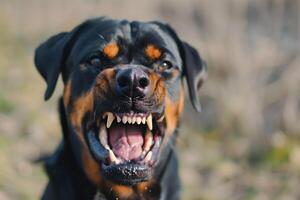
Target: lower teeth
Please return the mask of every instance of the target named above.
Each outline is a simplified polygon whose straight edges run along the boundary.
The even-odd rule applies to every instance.
[[[108,137],[106,128],[104,124],[102,123],[99,130],[99,139],[101,143],[105,148],[109,150],[110,149],[107,140],[108,142]]]

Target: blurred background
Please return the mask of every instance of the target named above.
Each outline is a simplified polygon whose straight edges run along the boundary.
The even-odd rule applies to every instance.
[[[173,0],[129,1],[117,0],[0,0],[0,200],[15,199],[38,199],[47,181],[41,164],[33,161],[40,156],[52,152],[61,138],[61,134],[56,109],[56,102],[62,91],[62,83],[58,86],[53,97],[47,102],[42,101],[46,85],[33,66],[33,53],[36,46],[50,36],[59,32],[69,30],[87,18],[105,15],[116,19],[145,20],[160,20],[171,24],[181,37],[197,48],[209,65],[209,76],[200,92],[203,110],[199,115],[192,109],[187,99],[177,147],[180,159],[180,169],[183,185],[183,199],[190,200],[278,200],[293,200],[300,199],[300,55],[300,0],[189,0],[179,1]]]

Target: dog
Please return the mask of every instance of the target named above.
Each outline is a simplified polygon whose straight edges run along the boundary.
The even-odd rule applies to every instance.
[[[105,17],[87,20],[69,32],[63,32],[51,37],[36,49],[34,60],[38,71],[46,82],[47,86],[44,98],[48,100],[54,91],[60,74],[64,84],[63,94],[59,101],[59,114],[63,135],[63,139],[54,153],[45,160],[45,168],[49,181],[41,198],[43,200],[73,200],[112,199],[147,199],[175,200],[180,199],[180,179],[178,173],[178,163],[174,148],[178,124],[183,110],[185,94],[184,85],[185,80],[193,107],[199,112],[201,108],[198,95],[198,91],[206,76],[207,67],[195,48],[180,39],[175,32],[169,25],[158,21],[148,22],[121,20],[115,20]]]

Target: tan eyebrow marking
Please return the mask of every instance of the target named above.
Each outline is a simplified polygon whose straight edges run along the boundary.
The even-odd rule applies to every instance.
[[[156,60],[160,58],[161,56],[161,50],[154,45],[152,44],[148,44],[145,49],[145,52],[148,57],[153,60]]]
[[[105,46],[103,49],[103,51],[104,55],[110,59],[112,59],[116,57],[119,51],[119,47],[117,43],[113,42],[114,43],[110,43],[106,45]]]

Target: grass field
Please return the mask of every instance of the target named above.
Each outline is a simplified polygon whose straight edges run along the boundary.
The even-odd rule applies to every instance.
[[[120,19],[125,18],[133,20],[159,20],[170,23],[182,38],[195,46],[208,63],[209,69],[209,77],[200,92],[203,112],[198,114],[193,111],[187,98],[185,112],[178,141],[178,147],[183,185],[183,199],[192,200],[293,200],[300,199],[300,81],[300,0],[187,0],[183,1],[167,0],[136,1],[108,0],[50,0],[0,0],[0,200],[14,199],[21,200],[38,199],[47,180],[40,163],[34,163],[35,159],[54,150],[61,137],[56,108],[56,102],[62,91],[62,82],[57,88],[53,97],[47,102],[43,101],[45,84],[33,66],[33,53],[36,46],[53,34],[70,29],[87,18],[104,15]]]

